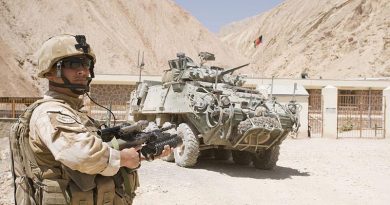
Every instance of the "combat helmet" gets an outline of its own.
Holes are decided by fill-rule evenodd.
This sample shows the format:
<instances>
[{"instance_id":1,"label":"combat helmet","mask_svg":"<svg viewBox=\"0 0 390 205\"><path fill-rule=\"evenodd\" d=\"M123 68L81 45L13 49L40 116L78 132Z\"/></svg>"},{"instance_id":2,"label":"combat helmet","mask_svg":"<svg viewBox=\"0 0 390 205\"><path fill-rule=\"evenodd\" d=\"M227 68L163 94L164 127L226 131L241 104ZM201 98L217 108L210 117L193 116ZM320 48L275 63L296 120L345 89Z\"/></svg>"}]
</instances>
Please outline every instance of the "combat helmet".
<instances>
[{"instance_id":1,"label":"combat helmet","mask_svg":"<svg viewBox=\"0 0 390 205\"><path fill-rule=\"evenodd\" d=\"M58 87L63 87L71 89L74 93L81 94L89 91L89 86L90 82L94 77L94 73L93 69L96 62L96 58L94 53L88 43L87 45L86 39L84 35L77 35L61 34L63 35L54 36L45 41L42 46L39 52L38 65L38 77L44 78L46 73L47 73L54 67L52 66L57 66L57 76L62 78L65 83L61 84L55 83L50 81L49 84ZM62 74L61 68L58 63L62 59L74 56L79 56L83 55L91 60L89 67L90 75L91 75L87 86L84 85L72 84Z\"/></svg>"}]
</instances>

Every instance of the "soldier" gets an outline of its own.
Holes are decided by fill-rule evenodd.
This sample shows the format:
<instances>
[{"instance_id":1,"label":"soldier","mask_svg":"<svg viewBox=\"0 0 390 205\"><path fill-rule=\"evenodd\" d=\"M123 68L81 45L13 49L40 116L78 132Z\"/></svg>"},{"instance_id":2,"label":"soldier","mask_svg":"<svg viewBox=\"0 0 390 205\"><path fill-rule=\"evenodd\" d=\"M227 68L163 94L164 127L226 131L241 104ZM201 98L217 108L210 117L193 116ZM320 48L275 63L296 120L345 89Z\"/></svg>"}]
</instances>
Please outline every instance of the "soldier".
<instances>
[{"instance_id":1,"label":"soldier","mask_svg":"<svg viewBox=\"0 0 390 205\"><path fill-rule=\"evenodd\" d=\"M89 85L94 75L95 55L83 35L59 35L51 38L44 43L40 51L38 65L38 77L49 79L49 89L45 94L43 99L30 106L13 127L10 140L13 154L14 177L15 183L15 201L17 205L24 204L83 204L87 205L100 204L131 204L135 195L135 190L139 186L138 181L137 169L140 165L141 158L137 148L124 149L120 151L111 147L100 139L96 133L98 129L94 121L81 111L84 101L79 97L89 91ZM166 156L171 153L171 149L167 145L161 156Z\"/></svg>"}]
</instances>

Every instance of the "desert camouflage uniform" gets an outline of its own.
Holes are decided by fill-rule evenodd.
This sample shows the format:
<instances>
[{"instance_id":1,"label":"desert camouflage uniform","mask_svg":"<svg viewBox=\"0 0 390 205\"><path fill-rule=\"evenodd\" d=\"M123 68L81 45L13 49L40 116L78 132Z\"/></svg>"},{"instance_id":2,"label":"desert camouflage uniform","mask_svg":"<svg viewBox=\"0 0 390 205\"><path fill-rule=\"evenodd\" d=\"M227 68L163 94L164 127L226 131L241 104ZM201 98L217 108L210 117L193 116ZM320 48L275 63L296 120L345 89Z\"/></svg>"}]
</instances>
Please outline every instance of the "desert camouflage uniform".
<instances>
[{"instance_id":1,"label":"desert camouflage uniform","mask_svg":"<svg viewBox=\"0 0 390 205\"><path fill-rule=\"evenodd\" d=\"M98 126L84 113L80 110L83 105L82 100L52 91L48 91L45 95L43 100L39 100L28 107L11 129L10 136L10 144L12 152L12 167L15 191L15 205L78 204L88 205L103 204L131 204L134 197L134 192L138 185L138 176L136 171L125 168L120 168L120 152L110 147L99 138L96 133ZM96 61L95 54L87 43L84 35L74 35L64 34L62 35L54 36L44 42L39 52L38 65L38 77L44 78L47 73L55 69L57 77L61 77L65 84L56 85L49 81L50 85L59 87L63 86L68 87L74 94L81 95L88 91L91 80L94 76L93 68ZM90 76L87 86L70 83L63 74L62 59L79 55L87 57L92 61L88 65Z\"/></svg>"},{"instance_id":2,"label":"desert camouflage uniform","mask_svg":"<svg viewBox=\"0 0 390 205\"><path fill-rule=\"evenodd\" d=\"M39 165L47 164L56 167L62 164L74 170L89 174L100 174L106 176L112 176L118 172L120 165L120 152L108 146L107 143L102 143L101 139L97 138L96 127L86 115L78 110L83 107L82 99L70 97L53 91L48 91L43 98L53 98L62 100L66 103L54 102L47 102L37 107L34 111L30 121L30 144L36 156L36 159Z\"/></svg>"},{"instance_id":3,"label":"desert camouflage uniform","mask_svg":"<svg viewBox=\"0 0 390 205\"><path fill-rule=\"evenodd\" d=\"M131 196L125 194L122 175L117 174L120 167L120 152L110 147L99 138L96 133L97 129L95 124L84 112L80 111L83 105L82 99L72 97L52 91L49 91L45 94L44 99L55 99L61 101L50 101L40 104L33 112L30 122L30 133L29 142L42 175L38 177L43 180L46 187L54 186L53 183L59 185L66 201L72 200L72 204L95 204L100 201L98 204L131 204L135 189L138 185L138 179L136 171L130 172L129 178L132 185ZM45 189L43 189L42 204L50 204L50 200L53 196L45 197ZM100 191L103 195L99 200L96 196ZM105 176L115 176L113 177L103 177Z\"/></svg>"}]
</instances>

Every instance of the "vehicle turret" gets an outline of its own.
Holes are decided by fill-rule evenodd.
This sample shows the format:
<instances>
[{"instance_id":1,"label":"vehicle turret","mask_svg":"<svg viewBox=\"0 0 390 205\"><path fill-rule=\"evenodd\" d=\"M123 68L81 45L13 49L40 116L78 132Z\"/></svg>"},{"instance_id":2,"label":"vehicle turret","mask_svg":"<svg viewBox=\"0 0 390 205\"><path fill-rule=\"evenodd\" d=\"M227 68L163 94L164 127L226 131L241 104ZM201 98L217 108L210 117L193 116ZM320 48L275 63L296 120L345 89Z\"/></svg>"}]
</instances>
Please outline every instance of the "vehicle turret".
<instances>
[{"instance_id":1,"label":"vehicle turret","mask_svg":"<svg viewBox=\"0 0 390 205\"><path fill-rule=\"evenodd\" d=\"M225 83L234 86L242 86L245 82L243 75L232 75L233 72L244 67L250 64L245 64L234 68L226 69L220 67L214 66L207 66L205 62L215 60L214 54L206 52L199 53L200 62L199 64L195 63L192 59L188 57L183 53L177 53L177 59L169 60L169 70L166 70L163 77L163 82L172 82L195 81L199 81L213 83Z\"/></svg>"}]
</instances>

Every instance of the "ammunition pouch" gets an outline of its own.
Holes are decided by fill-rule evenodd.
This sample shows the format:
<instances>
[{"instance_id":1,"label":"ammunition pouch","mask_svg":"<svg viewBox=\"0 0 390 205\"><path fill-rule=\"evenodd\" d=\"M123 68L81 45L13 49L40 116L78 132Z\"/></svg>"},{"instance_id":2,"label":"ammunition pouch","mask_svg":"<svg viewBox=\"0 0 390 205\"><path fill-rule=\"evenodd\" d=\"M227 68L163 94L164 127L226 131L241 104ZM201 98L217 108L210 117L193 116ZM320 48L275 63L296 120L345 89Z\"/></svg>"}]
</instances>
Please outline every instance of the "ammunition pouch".
<instances>
[{"instance_id":1,"label":"ammunition pouch","mask_svg":"<svg viewBox=\"0 0 390 205\"><path fill-rule=\"evenodd\" d=\"M98 176L96 179L96 186L97 184L96 191L96 199L97 205L112 205L114 204L115 192L115 187L114 180L110 177Z\"/></svg>"},{"instance_id":2,"label":"ammunition pouch","mask_svg":"<svg viewBox=\"0 0 390 205\"><path fill-rule=\"evenodd\" d=\"M42 182L42 187L41 191L42 195L42 205L57 204L68 204L69 199L67 199L67 195L64 191L68 181L63 179L49 180L51 179L44 179Z\"/></svg>"},{"instance_id":3,"label":"ammunition pouch","mask_svg":"<svg viewBox=\"0 0 390 205\"><path fill-rule=\"evenodd\" d=\"M82 191L74 182L70 182L69 184L70 204L75 205L94 205L94 199L93 190L86 191Z\"/></svg>"},{"instance_id":4,"label":"ammunition pouch","mask_svg":"<svg viewBox=\"0 0 390 205\"><path fill-rule=\"evenodd\" d=\"M16 205L36 205L37 203L35 201L32 187L31 186L30 180L26 177L16 177L15 182L15 201Z\"/></svg>"},{"instance_id":5,"label":"ammunition pouch","mask_svg":"<svg viewBox=\"0 0 390 205\"><path fill-rule=\"evenodd\" d=\"M44 179L41 184L42 189L37 189L37 194L41 193L42 205L51 205L53 204L64 205L68 204L75 205L131 205L135 196L135 191L139 184L137 172L132 172L127 175L130 183L130 195L123 189L123 185L116 187L115 182L113 177L109 177L98 175L95 179L96 187L90 190L84 191L73 181L68 182L67 180L61 179L49 180L51 179ZM27 202L25 197L22 197L23 201L18 202L18 204L24 204L35 205L34 198Z\"/></svg>"},{"instance_id":6,"label":"ammunition pouch","mask_svg":"<svg viewBox=\"0 0 390 205\"><path fill-rule=\"evenodd\" d=\"M65 166L62 166L62 169L71 180L83 191L88 191L94 189L96 186L95 181L96 175L90 175L83 173L80 172L76 170L73 170Z\"/></svg>"},{"instance_id":7,"label":"ammunition pouch","mask_svg":"<svg viewBox=\"0 0 390 205\"><path fill-rule=\"evenodd\" d=\"M139 179L137 171L126 171L126 176L123 176L120 172L116 174L113 178L116 186L115 190L116 194L115 196L114 203L116 205L123 205L121 204L131 205L136 195L135 192L137 188L138 186L139 188ZM129 182L128 185L129 189L126 189L126 182L123 181L126 180Z\"/></svg>"}]
</instances>

